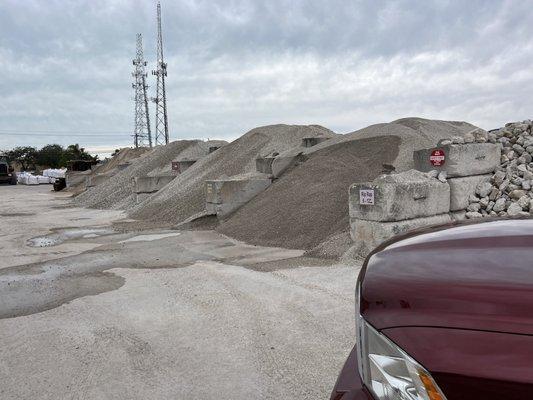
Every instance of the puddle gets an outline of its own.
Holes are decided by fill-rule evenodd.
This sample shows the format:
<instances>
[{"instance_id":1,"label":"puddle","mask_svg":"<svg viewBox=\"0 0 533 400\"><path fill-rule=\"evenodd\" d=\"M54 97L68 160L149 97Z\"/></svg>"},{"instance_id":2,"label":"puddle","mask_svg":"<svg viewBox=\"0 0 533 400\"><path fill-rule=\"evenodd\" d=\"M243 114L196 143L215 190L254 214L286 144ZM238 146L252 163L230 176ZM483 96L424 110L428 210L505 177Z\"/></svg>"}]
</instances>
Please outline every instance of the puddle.
<instances>
[{"instance_id":1,"label":"puddle","mask_svg":"<svg viewBox=\"0 0 533 400\"><path fill-rule=\"evenodd\" d=\"M165 238L177 236L181 234L180 232L175 232L177 233L156 234L148 234L135 236L126 240L124 240L117 243L120 243L136 242L143 241L152 241Z\"/></svg>"},{"instance_id":2,"label":"puddle","mask_svg":"<svg viewBox=\"0 0 533 400\"><path fill-rule=\"evenodd\" d=\"M82 229L76 228L71 228L67 229L61 229L47 235L33 238L27 241L27 245L31 247L49 247L58 245L68 240L83 238L88 239L113 234L116 232L109 228L86 228Z\"/></svg>"}]
</instances>

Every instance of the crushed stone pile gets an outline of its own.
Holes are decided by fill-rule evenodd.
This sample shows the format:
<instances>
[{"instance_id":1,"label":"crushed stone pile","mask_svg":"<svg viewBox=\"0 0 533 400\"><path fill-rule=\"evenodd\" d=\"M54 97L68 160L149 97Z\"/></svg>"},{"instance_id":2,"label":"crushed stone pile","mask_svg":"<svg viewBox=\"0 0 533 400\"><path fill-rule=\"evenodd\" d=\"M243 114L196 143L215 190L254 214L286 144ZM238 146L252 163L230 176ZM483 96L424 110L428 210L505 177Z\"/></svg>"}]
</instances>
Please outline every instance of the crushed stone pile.
<instances>
[{"instance_id":1,"label":"crushed stone pile","mask_svg":"<svg viewBox=\"0 0 533 400\"><path fill-rule=\"evenodd\" d=\"M158 146L147 152L135 159L133 159L128 167L118 172L100 185L89 189L78 196L74 200L74 204L83 207L111 209L127 209L135 205L135 196L133 192L132 178L142 176L146 176L151 172L171 164L171 161L178 157L180 153L199 142L196 140L182 140L172 142L164 146Z\"/></svg>"},{"instance_id":2,"label":"crushed stone pile","mask_svg":"<svg viewBox=\"0 0 533 400\"><path fill-rule=\"evenodd\" d=\"M413 151L434 145L437 141L465 134L477 127L464 122L441 121L418 118L405 118L385 124L378 124L344 135L339 135L313 147L314 151L307 154L308 160L285 174L268 188L238 210L217 228L220 232L244 241L256 244L303 249L307 249L309 255L330 258L338 258L353 244L349 235L348 206L348 188L352 183L371 181L384 172L403 171L413 168Z\"/></svg>"},{"instance_id":3,"label":"crushed stone pile","mask_svg":"<svg viewBox=\"0 0 533 400\"><path fill-rule=\"evenodd\" d=\"M276 152L281 152L299 146L303 137L326 136L336 136L333 132L323 127L316 125L284 125L280 124L255 128L229 144L219 149L198 161L164 188L133 208L130 213L131 218L165 221L182 222L194 215L204 212L206 204L205 195L205 180L218 179L256 171L256 158L262 156Z\"/></svg>"},{"instance_id":4,"label":"crushed stone pile","mask_svg":"<svg viewBox=\"0 0 533 400\"><path fill-rule=\"evenodd\" d=\"M520 122L509 123L500 129L483 133L477 132L487 141L501 144L501 163L490 180L490 182L482 182L476 188L476 195L470 197L466 215L467 218L479 218L489 216L528 216L533 213L533 137L532 133L533 125L531 119ZM466 140L470 140L469 136Z\"/></svg>"},{"instance_id":5,"label":"crushed stone pile","mask_svg":"<svg viewBox=\"0 0 533 400\"><path fill-rule=\"evenodd\" d=\"M100 164L95 168L94 172L98 174L104 174L114 170L121 165L127 164L132 160L137 158L151 150L145 147L140 147L138 148L126 148L120 149L118 153L108 159Z\"/></svg>"},{"instance_id":6,"label":"crushed stone pile","mask_svg":"<svg viewBox=\"0 0 533 400\"><path fill-rule=\"evenodd\" d=\"M218 147L218 148L222 147L228 143L226 141L218 140L205 141L207 142L200 141L188 147L181 152L171 161L197 161L202 158L208 155L211 148ZM148 176L155 176L170 175L174 174L172 170L171 163L167 163L159 168L155 169L148 174Z\"/></svg>"},{"instance_id":7,"label":"crushed stone pile","mask_svg":"<svg viewBox=\"0 0 533 400\"><path fill-rule=\"evenodd\" d=\"M119 166L127 165L133 160L141 156L151 150L148 148L141 147L139 148L121 148L118 153L98 164L86 177L94 177L99 176L111 177L119 170ZM71 186L67 191L71 192L75 196L85 191L87 182L83 181L78 184Z\"/></svg>"}]
</instances>

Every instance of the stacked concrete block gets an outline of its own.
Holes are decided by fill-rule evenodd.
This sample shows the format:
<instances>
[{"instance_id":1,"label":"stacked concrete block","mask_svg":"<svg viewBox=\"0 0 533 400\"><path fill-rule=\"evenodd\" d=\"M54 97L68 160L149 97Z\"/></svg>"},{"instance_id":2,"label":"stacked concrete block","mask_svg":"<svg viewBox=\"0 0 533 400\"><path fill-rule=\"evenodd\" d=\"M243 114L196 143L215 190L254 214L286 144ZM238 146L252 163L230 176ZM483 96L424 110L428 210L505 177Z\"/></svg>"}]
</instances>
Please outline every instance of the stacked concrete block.
<instances>
[{"instance_id":1,"label":"stacked concrete block","mask_svg":"<svg viewBox=\"0 0 533 400\"><path fill-rule=\"evenodd\" d=\"M132 179L133 191L136 196L136 202L139 203L147 198L161 189L173 180L177 176L173 175L164 175L162 176L149 176L135 177Z\"/></svg>"},{"instance_id":2,"label":"stacked concrete block","mask_svg":"<svg viewBox=\"0 0 533 400\"><path fill-rule=\"evenodd\" d=\"M358 252L362 257L379 244L395 235L400 234L412 229L425 226L450 222L450 187L446 182L442 182L430 175L416 170L411 170L402 173L390 175L384 175L369 183L360 183L352 185L349 192L350 230L352 238L358 248Z\"/></svg>"},{"instance_id":3,"label":"stacked concrete block","mask_svg":"<svg viewBox=\"0 0 533 400\"><path fill-rule=\"evenodd\" d=\"M459 177L481 175L494 172L495 166L499 165L500 155L500 149L498 145L491 143L449 143L446 140L442 145L434 148L418 150L414 152L414 160L415 168L420 171L427 172L434 170L446 172L447 177Z\"/></svg>"},{"instance_id":4,"label":"stacked concrete block","mask_svg":"<svg viewBox=\"0 0 533 400\"><path fill-rule=\"evenodd\" d=\"M272 179L268 175L262 174L258 174L254 176L236 176L225 179L210 180L206 181L206 209L208 213L220 217L224 217L230 214L249 201L258 194L265 190L272 183Z\"/></svg>"},{"instance_id":5,"label":"stacked concrete block","mask_svg":"<svg viewBox=\"0 0 533 400\"><path fill-rule=\"evenodd\" d=\"M463 137L458 137L443 141L435 148L419 150L414 152L414 164L420 171L431 171L447 180L450 187L450 210L454 219L459 220L478 216L482 216L474 206L470 206L471 200L475 198L480 189L486 185L490 186L489 182L494 172L500 164L501 152L501 146L496 143L496 137L479 128L468 133Z\"/></svg>"}]
</instances>

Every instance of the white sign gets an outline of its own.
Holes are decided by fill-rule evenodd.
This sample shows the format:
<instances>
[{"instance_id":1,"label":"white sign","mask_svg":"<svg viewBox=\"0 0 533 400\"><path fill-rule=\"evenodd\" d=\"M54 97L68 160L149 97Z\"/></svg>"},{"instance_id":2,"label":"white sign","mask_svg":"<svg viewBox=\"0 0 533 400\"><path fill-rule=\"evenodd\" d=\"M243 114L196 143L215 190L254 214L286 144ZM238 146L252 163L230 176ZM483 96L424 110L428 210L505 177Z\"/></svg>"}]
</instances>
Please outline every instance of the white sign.
<instances>
[{"instance_id":1,"label":"white sign","mask_svg":"<svg viewBox=\"0 0 533 400\"><path fill-rule=\"evenodd\" d=\"M374 205L374 190L372 189L360 189L360 204L363 205Z\"/></svg>"}]
</instances>

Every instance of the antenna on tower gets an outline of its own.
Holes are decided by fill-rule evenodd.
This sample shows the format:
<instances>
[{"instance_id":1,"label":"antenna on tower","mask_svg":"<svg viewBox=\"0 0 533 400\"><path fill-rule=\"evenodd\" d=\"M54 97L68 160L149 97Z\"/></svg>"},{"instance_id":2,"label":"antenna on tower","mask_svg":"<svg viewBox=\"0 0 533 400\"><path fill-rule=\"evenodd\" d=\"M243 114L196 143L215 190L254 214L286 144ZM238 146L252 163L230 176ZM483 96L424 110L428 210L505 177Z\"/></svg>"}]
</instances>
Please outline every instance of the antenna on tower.
<instances>
[{"instance_id":1,"label":"antenna on tower","mask_svg":"<svg viewBox=\"0 0 533 400\"><path fill-rule=\"evenodd\" d=\"M133 134L135 147L152 147L152 142L148 107L148 105L146 78L145 66L148 64L144 60L142 40L142 35L137 33L136 42L136 57L133 61L134 69L132 75L134 78L134 83L132 83L132 87L135 91L135 95L134 99L135 103L135 121L134 132Z\"/></svg>"},{"instance_id":2,"label":"antenna on tower","mask_svg":"<svg viewBox=\"0 0 533 400\"><path fill-rule=\"evenodd\" d=\"M167 75L167 65L164 61L163 54L163 46L161 20L161 6L159 1L157 5L157 69L152 71L152 74L156 76L157 81L156 88L156 97L151 99L156 105L155 128L155 145L163 145L169 143L168 123L166 97L165 82L165 78Z\"/></svg>"}]
</instances>

